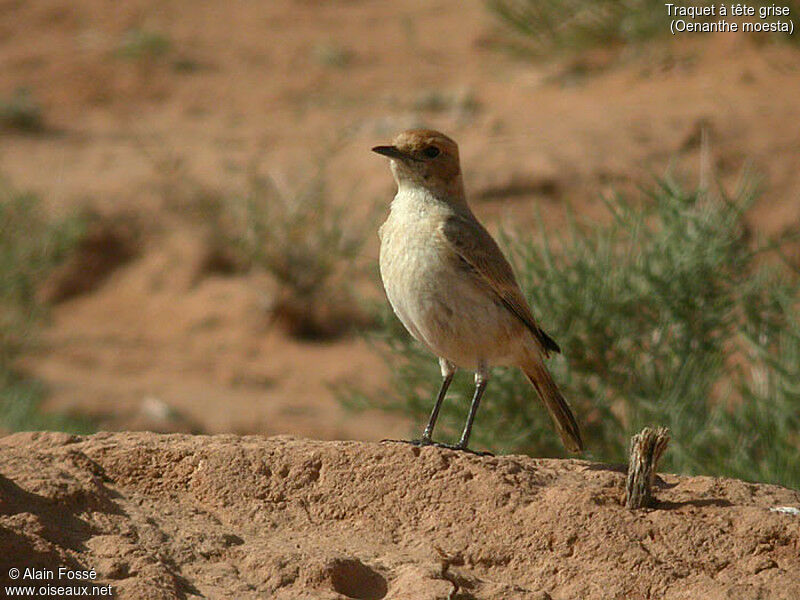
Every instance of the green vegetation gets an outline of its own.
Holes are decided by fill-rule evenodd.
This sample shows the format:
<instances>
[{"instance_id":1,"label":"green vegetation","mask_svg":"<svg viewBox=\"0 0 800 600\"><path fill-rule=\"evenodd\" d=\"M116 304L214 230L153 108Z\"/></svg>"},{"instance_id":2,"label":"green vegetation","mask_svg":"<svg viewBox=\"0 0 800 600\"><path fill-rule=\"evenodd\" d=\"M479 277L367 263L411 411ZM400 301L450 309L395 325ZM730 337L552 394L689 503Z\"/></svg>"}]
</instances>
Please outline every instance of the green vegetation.
<instances>
[{"instance_id":1,"label":"green vegetation","mask_svg":"<svg viewBox=\"0 0 800 600\"><path fill-rule=\"evenodd\" d=\"M42 131L44 127L41 105L36 100L27 88L17 88L8 98L0 98L0 127L29 133Z\"/></svg>"},{"instance_id":2,"label":"green vegetation","mask_svg":"<svg viewBox=\"0 0 800 600\"><path fill-rule=\"evenodd\" d=\"M580 224L573 217L567 230L550 237L542 225L538 237L528 232L504 232L500 236L530 301L545 328L564 350L548 363L582 425L589 458L625 463L628 440L645 425L670 427L672 440L662 469L684 473L723 475L800 487L800 276L777 256L787 237L759 242L752 240L742 217L755 195L746 188L727 199L700 190L689 193L668 179L636 201L621 197L608 202L609 224ZM540 456L563 455L563 448L533 390L516 369L495 369L473 431L473 445L503 452L520 452ZM392 371L391 386L375 399L359 391L345 398L351 406L375 406L412 415L422 428L441 380L437 361L407 335L387 309L376 342ZM463 422L472 392L471 374L460 373L453 383L437 427L437 439L455 439Z\"/></svg>"},{"instance_id":3,"label":"green vegetation","mask_svg":"<svg viewBox=\"0 0 800 600\"><path fill-rule=\"evenodd\" d=\"M258 279L263 284L265 312L291 335L303 339L318 340L340 336L370 322L371 318L354 288L365 279L366 269L361 252L368 233L375 231L374 212L359 215L331 201L325 174L327 158L315 159L314 164L298 184L258 172L259 157L255 157L247 167L248 177L241 190L215 189L201 184L191 173L182 158L160 152L152 153L143 148L157 173L162 195L176 215L188 220L205 237L208 250L203 266L204 272L266 274Z\"/></svg>"},{"instance_id":4,"label":"green vegetation","mask_svg":"<svg viewBox=\"0 0 800 600\"><path fill-rule=\"evenodd\" d=\"M366 318L359 306L352 286L361 278L363 266L358 258L365 239L365 232L374 230L367 224L371 217L359 219L329 201L322 166L301 187L296 189L279 185L272 178L253 176L246 194L229 202L223 217L234 224L227 226L239 253L249 267L269 274L280 287L279 297L274 300L271 307L274 316L281 319L292 334L307 338L325 338L343 333L356 323Z\"/></svg>"},{"instance_id":5,"label":"green vegetation","mask_svg":"<svg viewBox=\"0 0 800 600\"><path fill-rule=\"evenodd\" d=\"M511 46L517 49L537 53L553 50L575 51L603 45L635 43L670 34L670 22L674 17L670 17L663 2L654 0L525 0L487 0L487 7L512 34ZM749 19L760 22L776 21L768 16L763 20L758 17L759 7L774 4L758 0L747 5L756 9L756 16ZM796 20L800 9L800 2L790 1L780 5L790 7L792 17L781 17L784 22L791 18ZM695 22L716 21L722 18L732 21L735 17L721 17L717 16L696 17ZM692 7L704 7L715 3L705 0L692 3ZM777 34L782 37L796 42L797 36ZM680 35L697 35L689 32ZM757 38L760 34L749 33Z\"/></svg>"},{"instance_id":6,"label":"green vegetation","mask_svg":"<svg viewBox=\"0 0 800 600\"><path fill-rule=\"evenodd\" d=\"M333 208L327 200L324 182L321 175L311 177L303 190L281 190L271 178L252 177L249 193L239 200L243 225L240 241L245 254L252 262L261 266L301 296L313 295L326 286L335 271L340 260L353 261L362 242L345 224L345 216L342 210Z\"/></svg>"},{"instance_id":7,"label":"green vegetation","mask_svg":"<svg viewBox=\"0 0 800 600\"><path fill-rule=\"evenodd\" d=\"M413 104L413 108L418 111L427 111L435 113L451 112L462 115L473 115L480 109L480 105L472 88L461 88L459 89L445 90L433 89L423 90L417 94Z\"/></svg>"},{"instance_id":8,"label":"green vegetation","mask_svg":"<svg viewBox=\"0 0 800 600\"><path fill-rule=\"evenodd\" d=\"M38 328L46 314L46 309L37 297L37 288L49 272L72 249L83 234L84 223L81 217L71 217L57 222L44 218L36 196L18 192L0 181L0 429L9 430L59 429L73 431L86 431L89 423L58 415L46 415L39 412L38 408L45 391L39 383L27 379L15 370L15 364L20 355L32 344Z\"/></svg>"},{"instance_id":9,"label":"green vegetation","mask_svg":"<svg viewBox=\"0 0 800 600\"><path fill-rule=\"evenodd\" d=\"M572 0L561 2L554 0L487 0L488 7L510 30L532 44L534 51L550 48L575 50L610 43L639 41L655 35L669 32L669 19L663 4L647 0L636 0L632 2L621 2L617 0L602 0L598 1Z\"/></svg>"},{"instance_id":10,"label":"green vegetation","mask_svg":"<svg viewBox=\"0 0 800 600\"><path fill-rule=\"evenodd\" d=\"M123 59L131 61L150 60L159 58L167 54L172 45L170 39L165 35L159 32L140 28L134 28L129 30L125 33L117 50L117 56Z\"/></svg>"},{"instance_id":11,"label":"green vegetation","mask_svg":"<svg viewBox=\"0 0 800 600\"><path fill-rule=\"evenodd\" d=\"M313 46L312 52L315 62L323 66L337 68L344 68L348 66L352 63L354 57L353 52L345 47L333 42L319 42Z\"/></svg>"}]
</instances>

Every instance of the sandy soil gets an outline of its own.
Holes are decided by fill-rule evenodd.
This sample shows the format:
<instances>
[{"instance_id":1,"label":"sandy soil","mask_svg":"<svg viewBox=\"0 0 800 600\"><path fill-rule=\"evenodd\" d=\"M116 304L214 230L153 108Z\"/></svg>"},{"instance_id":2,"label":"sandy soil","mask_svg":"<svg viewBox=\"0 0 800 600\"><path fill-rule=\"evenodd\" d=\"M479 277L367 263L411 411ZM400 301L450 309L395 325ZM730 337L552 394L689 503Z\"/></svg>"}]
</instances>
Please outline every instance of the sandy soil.
<instances>
[{"instance_id":1,"label":"sandy soil","mask_svg":"<svg viewBox=\"0 0 800 600\"><path fill-rule=\"evenodd\" d=\"M0 0L0 99L25 87L42 104L45 130L35 134L0 129L0 173L19 188L37 191L54 214L90 205L102 218L91 242L50 293L58 300L40 347L21 365L51 389L47 409L88 413L105 429L228 434L205 436L105 433L83 439L59 434L14 434L0 439L0 580L11 566L95 568L120 598L444 599L458 585L460 599L670 598L794 599L800 597L800 517L770 510L780 506L800 507L800 494L782 488L715 478L662 475L656 510L633 513L620 507L622 472L602 465L512 456L489 458L388 444L235 436L285 434L331 440L403 437L420 425L379 413L348 414L337 404L330 385L345 382L381 387L386 368L356 335L316 343L297 339L271 322L264 298L271 284L254 275L208 270L211 241L190 203L198 189L235 196L253 169L299 187L323 161L331 200L363 215L376 203L384 210L394 190L385 162L368 151L406 127L426 124L458 139L473 208L493 228L506 219L525 227L538 209L551 227L563 225L568 203L584 217L604 217L599 195L649 181L669 168L699 177L702 130L707 132L709 168L723 186L733 188L746 167L761 175L761 198L748 218L756 232L775 232L800 219L800 52L788 45L758 44L742 35L686 37L629 50L611 49L541 65L497 49L503 38L480 1L414 0L403 2L272 0L222 3L210 1ZM135 30L167 40L165 51L129 57ZM376 232L368 231L362 262L376 260ZM382 297L376 280L362 281L366 296Z\"/></svg>"},{"instance_id":2,"label":"sandy soil","mask_svg":"<svg viewBox=\"0 0 800 600\"><path fill-rule=\"evenodd\" d=\"M493 226L505 218L528 224L537 206L553 226L563 223L567 201L588 217L603 214L597 197L613 188L627 188L673 167L696 175L700 164L700 130L709 132L711 166L724 185L732 186L747 164L763 176L763 197L750 219L761 231L777 231L800 217L800 104L800 54L788 45L753 45L745 36L708 36L648 46L631 55L613 49L546 66L519 59L496 48L502 37L481 2L415 0L407 3L285 0L231 3L135 0L119 5L98 0L0 2L0 95L25 86L42 103L46 129L40 134L0 131L0 171L18 187L39 191L54 213L87 203L109 219L138 224L139 236L130 256L109 268L107 276L57 306L42 349L25 367L51 387L50 409L90 413L104 428L306 435L321 438L377 439L406 434L411 423L379 414L348 415L336 403L329 384L346 381L378 386L386 379L382 365L362 342L352 337L321 343L300 342L267 322L262 291L247 275L226 276L202 270L209 243L183 201L196 184L234 195L252 167L298 184L308 177L309 165L324 159L333 201L361 210L388 203L393 189L385 162L367 151L407 126L424 124L444 130L460 141L468 186L476 212ZM158 35L169 43L165 53L131 59L123 53L133 30ZM374 232L367 232L364 262L375 261ZM377 283L365 284L379 297Z\"/></svg>"},{"instance_id":3,"label":"sandy soil","mask_svg":"<svg viewBox=\"0 0 800 600\"><path fill-rule=\"evenodd\" d=\"M419 449L393 443L321 442L286 437L161 435L150 433L103 433L83 438L54 433L22 434L0 438L0 581L11 567L96 569L98 583L110 584L120 599L248 598L389 599L650 599L792 599L800 597L800 517L773 509L800 505L800 493L783 488L718 478L663 475L657 480L657 508L632 512L619 505L625 475L608 466L576 460L534 459L520 456L484 457L433 448Z\"/></svg>"}]
</instances>

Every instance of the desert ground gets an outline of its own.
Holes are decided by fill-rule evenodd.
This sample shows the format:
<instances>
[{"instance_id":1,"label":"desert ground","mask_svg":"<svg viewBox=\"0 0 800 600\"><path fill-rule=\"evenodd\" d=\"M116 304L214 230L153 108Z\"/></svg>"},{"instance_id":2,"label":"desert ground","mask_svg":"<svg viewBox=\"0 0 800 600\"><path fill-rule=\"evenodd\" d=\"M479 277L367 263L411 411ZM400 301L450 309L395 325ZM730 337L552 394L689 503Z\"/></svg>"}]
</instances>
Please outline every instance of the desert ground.
<instances>
[{"instance_id":1,"label":"desert ground","mask_svg":"<svg viewBox=\"0 0 800 600\"><path fill-rule=\"evenodd\" d=\"M94 567L120 598L446 598L457 584L456 598L800 598L800 520L771 508L800 505L796 491L715 478L661 475L656 509L632 514L618 505L623 473L600 464L513 456L489 458L375 442L408 436L422 426L402 416L344 410L332 389L342 382L379 390L388 369L356 331L311 341L295 335L269 312L279 291L270 276L217 267L215 240L197 199L245 194L252 173L268 176L288 189L300 188L321 168L329 200L353 215L367 241L356 258L368 272L355 283L365 298L383 301L375 270L378 225L395 191L385 160L368 151L405 128L428 125L459 141L467 190L474 211L493 232L504 221L526 227L538 210L553 229L565 225L569 206L584 218L606 218L602 195L632 189L670 170L732 190L747 171L759 175L761 196L747 217L754 233L776 233L800 219L800 53L794 45L734 34L686 36L536 60L503 49L506 34L481 1L434 0L397 3L354 0L243 2L0 0L0 98L24 88L41 105L42 125L37 131L0 130L0 175L16 188L37 193L53 216L88 209L98 216L90 240L42 291L55 303L40 340L20 365L48 387L45 410L89 416L103 433L83 438L54 433L20 433L0 438L0 562L4 574L17 556L31 564Z\"/></svg>"},{"instance_id":2,"label":"desert ground","mask_svg":"<svg viewBox=\"0 0 800 600\"><path fill-rule=\"evenodd\" d=\"M362 442L326 442L286 437L133 433L101 433L85 438L59 433L19 433L0 439L0 565L3 575L12 567L95 569L97 578L123 599L252 598L345 600L526 599L795 599L800 593L800 516L782 511L800 505L800 493L777 486L757 485L721 478L666 475L658 479L656 508L632 512L618 503L625 473L614 467L578 460L536 459L524 456L482 457L442 449Z\"/></svg>"}]
</instances>

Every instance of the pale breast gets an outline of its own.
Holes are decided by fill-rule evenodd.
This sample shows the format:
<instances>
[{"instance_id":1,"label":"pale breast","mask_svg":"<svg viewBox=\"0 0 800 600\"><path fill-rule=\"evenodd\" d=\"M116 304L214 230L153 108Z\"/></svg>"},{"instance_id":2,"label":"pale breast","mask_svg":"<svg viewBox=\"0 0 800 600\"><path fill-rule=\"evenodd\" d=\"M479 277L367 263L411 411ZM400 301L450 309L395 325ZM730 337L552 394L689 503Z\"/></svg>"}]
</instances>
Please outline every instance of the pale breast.
<instances>
[{"instance_id":1,"label":"pale breast","mask_svg":"<svg viewBox=\"0 0 800 600\"><path fill-rule=\"evenodd\" d=\"M432 242L434 225L423 218L406 218L394 211L381 229L380 271L387 296L397 316L413 336L420 341L427 344L426 336L424 331L431 312L439 294L436 283L441 274L443 266L440 255Z\"/></svg>"},{"instance_id":2,"label":"pale breast","mask_svg":"<svg viewBox=\"0 0 800 600\"><path fill-rule=\"evenodd\" d=\"M491 364L505 364L513 361L513 356L517 354L522 328L488 289L481 285L436 232L442 216L421 211L401 210L395 207L381 230L380 272L389 301L398 317L410 333L437 355L449 359L461 368L474 369L483 359Z\"/></svg>"}]
</instances>

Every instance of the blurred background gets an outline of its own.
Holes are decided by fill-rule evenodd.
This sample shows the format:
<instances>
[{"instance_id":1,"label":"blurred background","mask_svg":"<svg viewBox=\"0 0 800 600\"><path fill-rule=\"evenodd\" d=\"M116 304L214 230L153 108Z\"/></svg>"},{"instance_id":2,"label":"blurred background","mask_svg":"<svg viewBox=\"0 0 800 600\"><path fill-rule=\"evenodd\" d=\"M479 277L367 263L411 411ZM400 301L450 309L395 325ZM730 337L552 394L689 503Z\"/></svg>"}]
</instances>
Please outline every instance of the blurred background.
<instances>
[{"instance_id":1,"label":"blurred background","mask_svg":"<svg viewBox=\"0 0 800 600\"><path fill-rule=\"evenodd\" d=\"M388 312L377 275L377 230L395 190L386 161L368 151L408 127L425 126L444 131L460 143L467 190L476 215L503 239L541 322L566 350L553 366L586 428L591 458L621 460L628 435L642 424L669 425L676 440L672 469L744 476L800 485L786 474L797 459L800 376L796 305L800 203L800 38L777 33L669 34L669 18L660 2L271 0L212 1L0 0L0 326L0 429L138 429L376 440L418 435L439 384L436 360L417 351ZM532 392L512 375L500 375L476 424L477 443L495 450L559 455L561 451ZM464 375L443 418L442 437L456 431L466 413L470 378ZM773 453L768 472L746 468ZM798 3L792 2L784 22L798 23Z\"/></svg>"}]
</instances>

